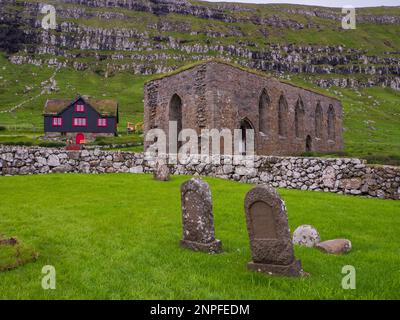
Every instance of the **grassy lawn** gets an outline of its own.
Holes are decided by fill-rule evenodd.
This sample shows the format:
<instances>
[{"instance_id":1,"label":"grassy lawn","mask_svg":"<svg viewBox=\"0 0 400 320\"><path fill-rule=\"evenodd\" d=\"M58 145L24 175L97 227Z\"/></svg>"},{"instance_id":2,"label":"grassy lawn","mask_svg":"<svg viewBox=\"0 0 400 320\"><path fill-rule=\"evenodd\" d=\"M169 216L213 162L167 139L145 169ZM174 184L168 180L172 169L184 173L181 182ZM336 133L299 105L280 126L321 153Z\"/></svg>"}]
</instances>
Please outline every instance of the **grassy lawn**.
<instances>
[{"instance_id":1,"label":"grassy lawn","mask_svg":"<svg viewBox=\"0 0 400 320\"><path fill-rule=\"evenodd\" d=\"M342 95L341 100L344 106L344 130L345 152L350 155L364 158L373 163L382 163L394 165L400 165L400 93L390 89L376 88L377 87L360 90L360 95L356 94L352 90L342 89L341 91Z\"/></svg>"},{"instance_id":2,"label":"grassy lawn","mask_svg":"<svg viewBox=\"0 0 400 320\"><path fill-rule=\"evenodd\" d=\"M348 255L330 256L316 250L296 247L296 254L312 277L301 279L274 278L245 270L250 257L250 251L243 206L243 199L250 185L208 178L213 195L216 235L223 243L225 253L218 256L192 252L178 247L181 237L180 184L189 177L174 176L170 182L155 182L150 175L115 174L107 175L86 175L70 174L62 175L0 177L1 204L0 209L0 233L17 237L27 245L32 246L40 255L38 261L8 272L0 273L0 298L20 299L25 298L63 299L71 298L122 299L330 299L355 299L368 298L377 299L400 298L400 250L398 244L400 217L400 202L289 190L280 190L288 208L291 231L301 224L312 224L318 229L323 239L346 237L353 241L353 249ZM41 287L42 266L52 264L57 270L57 289L44 291ZM343 290L341 286L341 270L344 265L353 265L357 272L357 290Z\"/></svg>"}]
</instances>

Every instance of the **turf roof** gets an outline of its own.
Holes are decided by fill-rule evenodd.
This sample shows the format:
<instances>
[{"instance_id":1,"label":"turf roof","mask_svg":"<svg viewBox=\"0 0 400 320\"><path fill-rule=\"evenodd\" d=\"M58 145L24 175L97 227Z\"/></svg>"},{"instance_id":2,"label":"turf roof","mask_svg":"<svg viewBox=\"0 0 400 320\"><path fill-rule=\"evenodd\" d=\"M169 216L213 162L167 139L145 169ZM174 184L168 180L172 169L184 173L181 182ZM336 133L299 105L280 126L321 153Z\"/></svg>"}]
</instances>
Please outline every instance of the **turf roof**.
<instances>
[{"instance_id":1,"label":"turf roof","mask_svg":"<svg viewBox=\"0 0 400 320\"><path fill-rule=\"evenodd\" d=\"M213 59L204 60L188 64L174 70L168 73L161 74L157 76L146 81L145 84L149 83L149 82L158 80L169 77L190 69L197 67L197 66L213 62L227 65L258 76L271 79L272 78L282 83L305 90L312 92L316 94L324 96L340 101L338 98L325 92L320 91L299 85L294 84L289 81L278 79L270 75L266 74L261 71L245 67L244 66L221 59L215 58L211 58Z\"/></svg>"},{"instance_id":2,"label":"turf roof","mask_svg":"<svg viewBox=\"0 0 400 320\"><path fill-rule=\"evenodd\" d=\"M51 99L47 100L45 105L43 115L56 115L60 113L68 107L73 104L78 100L81 99L92 107L99 113L103 116L116 116L118 111L118 103L116 100L108 99L97 99L89 97L79 97L71 101L67 99Z\"/></svg>"}]
</instances>

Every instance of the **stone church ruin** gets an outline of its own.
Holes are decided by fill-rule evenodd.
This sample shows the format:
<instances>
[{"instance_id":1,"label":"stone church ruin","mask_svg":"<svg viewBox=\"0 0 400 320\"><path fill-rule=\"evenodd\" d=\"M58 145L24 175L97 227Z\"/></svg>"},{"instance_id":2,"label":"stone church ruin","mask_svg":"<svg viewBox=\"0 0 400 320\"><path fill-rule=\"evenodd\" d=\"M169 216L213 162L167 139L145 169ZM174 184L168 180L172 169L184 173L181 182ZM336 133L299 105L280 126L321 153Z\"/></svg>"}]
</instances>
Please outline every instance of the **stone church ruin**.
<instances>
[{"instance_id":1,"label":"stone church ruin","mask_svg":"<svg viewBox=\"0 0 400 320\"><path fill-rule=\"evenodd\" d=\"M182 129L194 129L200 137L202 129L242 129L244 144L246 129L254 129L255 153L259 155L299 155L305 152L336 152L343 149L342 130L342 105L337 99L266 76L221 61L209 61L187 67L181 71L147 82L144 90L145 134L151 129L162 129L168 137L169 121L176 121L178 132Z\"/></svg>"}]
</instances>

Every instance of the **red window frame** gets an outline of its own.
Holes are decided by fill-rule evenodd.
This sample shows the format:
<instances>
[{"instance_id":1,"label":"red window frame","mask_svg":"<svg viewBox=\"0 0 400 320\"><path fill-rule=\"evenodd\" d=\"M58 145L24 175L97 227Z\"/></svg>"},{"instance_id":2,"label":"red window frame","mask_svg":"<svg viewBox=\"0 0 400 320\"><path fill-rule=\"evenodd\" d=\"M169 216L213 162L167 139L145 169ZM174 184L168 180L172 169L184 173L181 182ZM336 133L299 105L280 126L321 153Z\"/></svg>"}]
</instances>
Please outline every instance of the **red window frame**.
<instances>
[{"instance_id":1,"label":"red window frame","mask_svg":"<svg viewBox=\"0 0 400 320\"><path fill-rule=\"evenodd\" d=\"M107 127L108 123L107 118L98 118L97 121L97 126L100 127Z\"/></svg>"},{"instance_id":2,"label":"red window frame","mask_svg":"<svg viewBox=\"0 0 400 320\"><path fill-rule=\"evenodd\" d=\"M62 126L62 117L53 117L52 120L52 126L57 127Z\"/></svg>"},{"instance_id":3,"label":"red window frame","mask_svg":"<svg viewBox=\"0 0 400 320\"><path fill-rule=\"evenodd\" d=\"M87 127L87 117L74 117L73 119L73 123L72 123L74 127ZM82 121L83 120L85 121Z\"/></svg>"},{"instance_id":4,"label":"red window frame","mask_svg":"<svg viewBox=\"0 0 400 320\"><path fill-rule=\"evenodd\" d=\"M76 104L75 107L75 112L85 112L85 105L83 104Z\"/></svg>"}]
</instances>

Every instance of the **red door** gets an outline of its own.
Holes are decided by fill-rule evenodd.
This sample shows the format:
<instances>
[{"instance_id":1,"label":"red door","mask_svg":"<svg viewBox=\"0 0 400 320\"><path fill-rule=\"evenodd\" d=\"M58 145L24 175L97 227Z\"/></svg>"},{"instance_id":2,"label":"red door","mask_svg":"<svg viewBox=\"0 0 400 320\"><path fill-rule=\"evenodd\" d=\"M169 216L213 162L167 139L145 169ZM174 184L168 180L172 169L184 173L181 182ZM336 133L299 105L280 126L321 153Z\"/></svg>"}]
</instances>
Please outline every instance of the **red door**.
<instances>
[{"instance_id":1,"label":"red door","mask_svg":"<svg viewBox=\"0 0 400 320\"><path fill-rule=\"evenodd\" d=\"M79 132L76 136L76 144L80 144L84 143L85 139L85 138L84 134L80 133Z\"/></svg>"}]
</instances>

